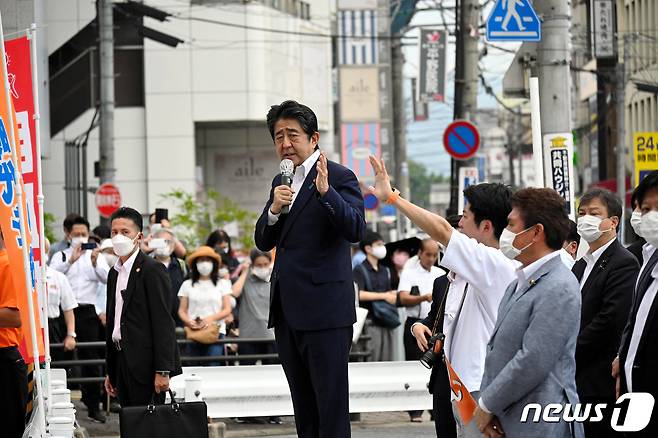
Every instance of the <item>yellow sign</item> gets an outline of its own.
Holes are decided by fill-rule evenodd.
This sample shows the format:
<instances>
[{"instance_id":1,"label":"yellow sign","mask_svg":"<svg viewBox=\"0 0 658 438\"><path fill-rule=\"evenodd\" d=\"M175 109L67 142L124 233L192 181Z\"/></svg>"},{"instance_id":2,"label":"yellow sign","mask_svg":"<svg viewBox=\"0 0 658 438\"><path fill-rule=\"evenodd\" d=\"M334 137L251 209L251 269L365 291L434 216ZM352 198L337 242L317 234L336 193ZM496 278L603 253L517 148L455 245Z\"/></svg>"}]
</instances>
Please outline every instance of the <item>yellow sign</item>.
<instances>
[{"instance_id":1,"label":"yellow sign","mask_svg":"<svg viewBox=\"0 0 658 438\"><path fill-rule=\"evenodd\" d=\"M658 169L658 132L635 132L633 136L635 171L635 186L639 185L640 181L650 172Z\"/></svg>"},{"instance_id":2,"label":"yellow sign","mask_svg":"<svg viewBox=\"0 0 658 438\"><path fill-rule=\"evenodd\" d=\"M566 143L567 139L566 137L559 136L550 139L551 143L551 148L562 148L567 147Z\"/></svg>"}]
</instances>

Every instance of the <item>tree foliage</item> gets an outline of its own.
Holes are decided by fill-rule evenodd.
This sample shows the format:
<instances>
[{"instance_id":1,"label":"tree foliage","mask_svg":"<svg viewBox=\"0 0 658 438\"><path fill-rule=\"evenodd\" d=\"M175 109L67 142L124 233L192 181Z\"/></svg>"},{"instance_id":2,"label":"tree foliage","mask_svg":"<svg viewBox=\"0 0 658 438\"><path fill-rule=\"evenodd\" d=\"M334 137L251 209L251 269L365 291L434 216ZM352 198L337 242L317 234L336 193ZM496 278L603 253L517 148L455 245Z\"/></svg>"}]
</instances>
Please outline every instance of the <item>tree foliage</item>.
<instances>
[{"instance_id":1,"label":"tree foliage","mask_svg":"<svg viewBox=\"0 0 658 438\"><path fill-rule=\"evenodd\" d=\"M199 197L180 189L175 189L161 196L164 201L171 203L175 214L169 218L172 226L175 228L180 239L186 242L190 250L204 244L209 234L214 230L223 228L232 223L237 223L239 231L239 236L232 236L234 247L248 250L255 246L253 238L257 214L243 209L231 199L223 196L214 190L208 190Z\"/></svg>"},{"instance_id":2,"label":"tree foliage","mask_svg":"<svg viewBox=\"0 0 658 438\"><path fill-rule=\"evenodd\" d=\"M429 197L432 184L437 183L441 183L445 181L445 177L443 175L439 175L429 172L425 165L413 160L408 160L409 170L409 175L411 198L414 203L425 208L430 208Z\"/></svg>"}]
</instances>

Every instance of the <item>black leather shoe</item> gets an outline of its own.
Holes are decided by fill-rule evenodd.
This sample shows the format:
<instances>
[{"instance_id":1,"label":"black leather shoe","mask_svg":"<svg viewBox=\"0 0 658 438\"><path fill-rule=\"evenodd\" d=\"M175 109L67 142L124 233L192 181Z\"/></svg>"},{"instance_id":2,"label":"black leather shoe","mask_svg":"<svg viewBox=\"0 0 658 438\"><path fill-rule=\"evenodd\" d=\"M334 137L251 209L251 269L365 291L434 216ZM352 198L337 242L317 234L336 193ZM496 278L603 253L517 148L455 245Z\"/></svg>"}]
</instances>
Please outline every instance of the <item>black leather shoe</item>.
<instances>
[{"instance_id":1,"label":"black leather shoe","mask_svg":"<svg viewBox=\"0 0 658 438\"><path fill-rule=\"evenodd\" d=\"M105 414L101 411L100 410L97 410L93 411L89 411L88 416L93 422L100 423L106 423L106 418Z\"/></svg>"}]
</instances>

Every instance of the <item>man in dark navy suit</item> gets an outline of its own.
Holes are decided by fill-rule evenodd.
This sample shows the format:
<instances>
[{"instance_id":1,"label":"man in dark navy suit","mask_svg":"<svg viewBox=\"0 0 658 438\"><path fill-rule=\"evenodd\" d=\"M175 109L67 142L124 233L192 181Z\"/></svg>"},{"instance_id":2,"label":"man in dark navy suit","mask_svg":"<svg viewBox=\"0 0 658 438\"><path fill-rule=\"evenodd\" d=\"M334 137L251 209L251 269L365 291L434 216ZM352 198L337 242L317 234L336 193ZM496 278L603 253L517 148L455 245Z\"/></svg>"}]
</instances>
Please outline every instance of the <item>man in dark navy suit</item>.
<instances>
[{"instance_id":1,"label":"man in dark navy suit","mask_svg":"<svg viewBox=\"0 0 658 438\"><path fill-rule=\"evenodd\" d=\"M280 159L291 159L295 166L292 186L281 185L281 175L274 177L269 199L256 225L255 240L259 250L268 251L276 247L276 258L271 280L271 299L269 326L274 327L278 351L291 391L298 437L303 438L341 438L350 436L348 380L348 360L352 334L352 326L356 319L354 289L352 277L350 244L361 241L366 231L362 195L356 177L349 169L328 160L318 147L319 136L317 118L311 109L294 101L286 101L279 105L272 106L267 116L268 127ZM285 215L284 206L289 206L289 213Z\"/></svg>"}]
</instances>

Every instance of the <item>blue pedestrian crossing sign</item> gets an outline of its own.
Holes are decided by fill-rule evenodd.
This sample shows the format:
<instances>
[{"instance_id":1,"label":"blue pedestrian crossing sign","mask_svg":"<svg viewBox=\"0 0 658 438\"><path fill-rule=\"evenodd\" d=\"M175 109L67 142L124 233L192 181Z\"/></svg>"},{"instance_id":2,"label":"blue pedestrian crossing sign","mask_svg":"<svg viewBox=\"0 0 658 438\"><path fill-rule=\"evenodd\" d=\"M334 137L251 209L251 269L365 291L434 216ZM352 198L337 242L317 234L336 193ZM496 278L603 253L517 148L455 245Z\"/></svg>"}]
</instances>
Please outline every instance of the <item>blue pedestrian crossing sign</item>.
<instances>
[{"instance_id":1,"label":"blue pedestrian crossing sign","mask_svg":"<svg viewBox=\"0 0 658 438\"><path fill-rule=\"evenodd\" d=\"M495 5L486 23L486 37L488 41L541 41L541 25L540 21L528 0L497 0Z\"/></svg>"}]
</instances>

